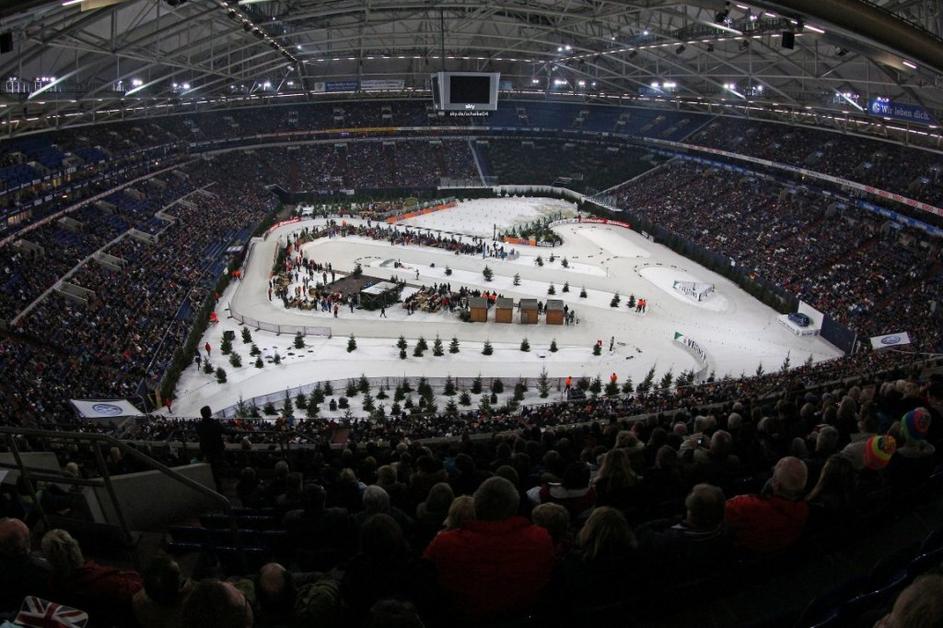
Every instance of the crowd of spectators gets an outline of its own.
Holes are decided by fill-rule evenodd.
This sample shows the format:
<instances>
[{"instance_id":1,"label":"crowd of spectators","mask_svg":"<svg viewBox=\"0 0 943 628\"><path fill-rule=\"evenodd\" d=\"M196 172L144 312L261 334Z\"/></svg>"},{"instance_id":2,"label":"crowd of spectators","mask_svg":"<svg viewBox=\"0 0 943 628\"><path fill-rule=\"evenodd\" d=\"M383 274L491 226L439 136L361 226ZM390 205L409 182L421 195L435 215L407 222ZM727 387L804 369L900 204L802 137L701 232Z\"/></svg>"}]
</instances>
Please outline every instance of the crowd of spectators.
<instances>
[{"instance_id":1,"label":"crowd of spectators","mask_svg":"<svg viewBox=\"0 0 943 628\"><path fill-rule=\"evenodd\" d=\"M20 570L15 580L6 568L5 604L34 593L84 610L106 622L147 626L261 626L306 623L329 626L470 625L534 616L543 625L571 625L590 616L610 623L633 611L637 618L665 616L665 603L684 585L688 604L716 602L715 593L696 593L703 584L753 564L758 577L776 565L782 570L816 554L822 546L833 552L884 526L887 514L920 500L939 497L923 492L929 477L943 460L943 381L937 373L926 379L866 377L860 384L819 390L794 389L769 400L732 396L710 411L691 408L627 423L617 413L585 425L550 430L535 423L509 435L483 440L467 438L429 445L398 438L352 440L341 450L322 439L313 450L226 451L218 467L246 521L266 532L241 531L251 549L256 536L282 539L246 566L222 559L214 547L175 540L194 537L193 528L171 528L168 552L201 552L201 559L187 572L171 557L159 553L142 573L105 566L85 557L80 544L64 530L45 531L35 553L29 551L30 504L16 493L4 502L2 516L22 518L0 520L0 559ZM911 592L892 604L858 609L888 621L916 611L941 613ZM65 449L57 454L78 475L94 475L85 452ZM203 455L219 451L220 431L199 426ZM121 456L111 453L108 464L121 472ZM190 454L167 450L167 463ZM391 612L404 623L383 623Z\"/></svg>"},{"instance_id":2,"label":"crowd of spectators","mask_svg":"<svg viewBox=\"0 0 943 628\"><path fill-rule=\"evenodd\" d=\"M943 340L943 311L929 295L940 280L940 243L925 235L901 228L863 210L842 207L827 197L814 196L782 187L760 178L684 161L677 161L646 174L644 179L614 192L616 204L709 251L728 257L739 268L744 268L794 294L866 337L908 330L921 348L928 351L940 351Z\"/></svg>"},{"instance_id":3,"label":"crowd of spectators","mask_svg":"<svg viewBox=\"0 0 943 628\"><path fill-rule=\"evenodd\" d=\"M808 169L853 181L939 206L943 203L943 155L935 152L909 149L900 145L847 134L841 135L809 128L799 129L779 124L755 121L745 124L743 120L731 118L719 118L690 138L688 142Z\"/></svg>"},{"instance_id":4,"label":"crowd of spectators","mask_svg":"<svg viewBox=\"0 0 943 628\"><path fill-rule=\"evenodd\" d=\"M251 166L241 168L239 160L224 158L190 168L189 184L168 186L165 191L204 187L215 180L220 167L237 178L226 185L214 185L167 209L174 221L161 233L156 244L127 235L105 250L123 262L119 271L92 261L83 264L69 281L93 292L86 304L55 292L46 297L15 326L16 336L3 341L3 359L10 374L0 385L0 397L15 421L52 424L73 414L67 405L69 398L138 397L142 385L154 387L177 349L188 335L193 316L218 279L225 250L230 243L244 244L254 225L275 208L275 200L252 175Z\"/></svg>"}]
</instances>

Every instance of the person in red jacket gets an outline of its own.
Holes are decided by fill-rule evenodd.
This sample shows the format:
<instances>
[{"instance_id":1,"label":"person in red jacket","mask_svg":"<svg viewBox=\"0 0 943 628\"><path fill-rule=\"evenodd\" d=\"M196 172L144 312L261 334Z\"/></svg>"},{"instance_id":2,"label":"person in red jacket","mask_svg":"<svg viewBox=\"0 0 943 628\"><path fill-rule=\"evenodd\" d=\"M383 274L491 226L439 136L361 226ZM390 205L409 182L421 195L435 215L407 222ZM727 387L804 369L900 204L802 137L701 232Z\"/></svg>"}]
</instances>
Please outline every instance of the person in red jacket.
<instances>
[{"instance_id":1,"label":"person in red jacket","mask_svg":"<svg viewBox=\"0 0 943 628\"><path fill-rule=\"evenodd\" d=\"M758 553L769 553L785 549L797 541L808 517L808 504L802 498L807 479L807 468L803 461L794 457L784 457L774 466L773 476L761 494L742 495L726 500L725 519L734 536L736 547Z\"/></svg>"},{"instance_id":2,"label":"person in red jacket","mask_svg":"<svg viewBox=\"0 0 943 628\"><path fill-rule=\"evenodd\" d=\"M425 550L424 557L436 564L439 586L448 593L459 613L474 619L511 617L535 604L539 593L549 582L554 562L554 548L552 539L546 529L536 526L517 514L520 504L519 493L512 483L501 477L492 477L481 484L474 494L476 519L468 522L462 528L439 533Z\"/></svg>"},{"instance_id":3,"label":"person in red jacket","mask_svg":"<svg viewBox=\"0 0 943 628\"><path fill-rule=\"evenodd\" d=\"M50 597L57 602L67 604L88 612L90 617L95 617L96 625L134 625L132 598L143 586L141 575L134 571L124 571L85 560L78 542L65 530L53 529L46 533L41 542L42 551L53 568L53 574L50 580Z\"/></svg>"}]
</instances>

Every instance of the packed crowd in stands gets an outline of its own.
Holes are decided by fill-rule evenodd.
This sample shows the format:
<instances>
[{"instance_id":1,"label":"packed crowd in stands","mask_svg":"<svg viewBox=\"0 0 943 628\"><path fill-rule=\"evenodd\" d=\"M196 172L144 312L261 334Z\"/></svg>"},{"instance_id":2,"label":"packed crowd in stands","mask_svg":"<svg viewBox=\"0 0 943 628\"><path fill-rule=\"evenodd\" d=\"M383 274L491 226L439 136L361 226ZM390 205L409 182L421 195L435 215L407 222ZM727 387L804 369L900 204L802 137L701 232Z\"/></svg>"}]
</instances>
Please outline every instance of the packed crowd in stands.
<instances>
[{"instance_id":1,"label":"packed crowd in stands","mask_svg":"<svg viewBox=\"0 0 943 628\"><path fill-rule=\"evenodd\" d=\"M187 190L208 188L212 191L195 193L166 210L174 221L162 231L156 243L144 242L128 234L104 251L122 261L121 270L112 270L92 260L82 265L68 281L95 292L86 304L57 293L47 296L14 327L18 336L3 339L1 353L5 371L11 373L0 385L0 396L12 419L21 423L53 424L72 415L67 399L139 396L141 383L152 389L189 332L193 314L218 280L227 246L231 243L243 244L252 232L253 226L274 209L275 200L252 174L253 165L224 159L225 163L206 162L189 169ZM236 178L225 186L212 185L220 165ZM101 237L84 241L84 256L108 240ZM175 184L171 186L178 194L182 186Z\"/></svg>"},{"instance_id":2,"label":"packed crowd in stands","mask_svg":"<svg viewBox=\"0 0 943 628\"><path fill-rule=\"evenodd\" d=\"M901 229L863 210L839 207L834 201L769 184L766 180L688 162L680 161L649 172L641 182L618 189L615 203L710 251L729 257L740 268L746 268L782 287L866 337L908 330L924 351L943 351L943 309L936 298L927 298L940 283L941 261L939 243L917 232Z\"/></svg>"},{"instance_id":3,"label":"packed crowd in stands","mask_svg":"<svg viewBox=\"0 0 943 628\"><path fill-rule=\"evenodd\" d=\"M742 120L731 118L719 118L685 141L809 169L893 192L938 206L943 203L943 154L933 152L907 149L897 144L873 140L851 135L838 136L832 133L808 128L799 129L774 123L758 122L744 124Z\"/></svg>"},{"instance_id":4,"label":"packed crowd in stands","mask_svg":"<svg viewBox=\"0 0 943 628\"><path fill-rule=\"evenodd\" d=\"M184 114L74 128L2 142L0 150L0 184L0 218L17 214L7 226L13 230L153 168L157 157L163 161L184 158L190 143L230 140L233 146L259 141L260 136L279 133L284 140L309 139L312 132L334 130L338 144L309 145L295 152L299 160L298 177L288 176L289 182L300 181L312 189L349 189L356 186L396 187L406 181L429 186L445 175L472 179L478 174L466 142L393 139L363 144L345 141L351 128L486 126L497 129L559 129L570 133L589 132L685 141L805 167L938 205L943 202L940 190L943 161L937 153L857 136L763 122L648 109L506 101L488 118L440 116L424 101L391 101L269 106ZM490 146L476 145L483 174L497 176L504 183L555 183L567 178L575 188L597 190L619 182L617 171L627 174L621 181L644 169L645 163L636 159L637 149L602 152L585 147L576 134L572 141L554 140L550 149L532 151L527 140L491 140ZM530 151L526 159L516 158L521 150Z\"/></svg>"},{"instance_id":5,"label":"packed crowd in stands","mask_svg":"<svg viewBox=\"0 0 943 628\"><path fill-rule=\"evenodd\" d=\"M729 395L721 406L624 422L617 413L583 426L544 430L537 422L510 436L427 445L398 438L356 440L337 450L324 439L315 450L226 450L225 431L206 410L196 429L200 458L210 463L223 490L236 499L246 562L234 547L226 516L201 516L200 525L170 527L167 545L140 571L106 566L88 558L71 533L43 527L34 502L17 489L4 491L0 524L3 610L15 610L24 595L36 595L86 611L97 625L182 626L472 626L514 622L530 615L539 625L568 626L591 618L610 626L630 615L637 621L653 623L685 609L669 605L681 591L701 617L733 590L709 584L739 576L759 582L801 571L816 555L849 549L876 536L915 504L940 498L928 482L943 461L943 380L937 372L926 379L869 377L856 385L816 391L796 389L768 401ZM935 626L943 619L941 579L931 572L940 565L939 551L917 558L893 591L906 593L855 607L855 626L921 615L924 623L889 623L893 626ZM89 449L63 448L56 451L68 474L95 478L97 470ZM46 511L72 512L78 503L71 491L48 487L39 494ZM190 451L156 446L147 452L170 464L189 461ZM134 471L134 463L113 449L106 462L111 473ZM793 613L779 592L766 614Z\"/></svg>"}]
</instances>

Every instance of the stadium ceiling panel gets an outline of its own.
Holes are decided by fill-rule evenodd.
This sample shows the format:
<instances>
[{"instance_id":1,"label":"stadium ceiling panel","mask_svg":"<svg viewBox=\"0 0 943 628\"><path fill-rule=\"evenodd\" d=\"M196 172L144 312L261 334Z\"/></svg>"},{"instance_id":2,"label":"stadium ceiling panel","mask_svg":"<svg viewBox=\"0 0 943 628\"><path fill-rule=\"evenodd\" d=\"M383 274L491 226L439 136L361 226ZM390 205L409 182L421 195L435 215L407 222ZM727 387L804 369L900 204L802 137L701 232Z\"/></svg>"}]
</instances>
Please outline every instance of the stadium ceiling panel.
<instances>
[{"instance_id":1,"label":"stadium ceiling panel","mask_svg":"<svg viewBox=\"0 0 943 628\"><path fill-rule=\"evenodd\" d=\"M938 0L836 0L722 1L677 2L669 0L474 0L413 1L363 0L29 0L0 5L0 36L9 33L10 50L0 55L0 119L7 134L188 109L233 106L270 99L315 99L336 86L363 89L367 84L406 94L425 93L430 73L442 69L502 72L503 90L527 97L630 101L641 99L652 104L790 119L801 116L804 123L841 125L865 116L869 100L879 97L923 107L940 120L943 112L943 10Z\"/></svg>"}]
</instances>

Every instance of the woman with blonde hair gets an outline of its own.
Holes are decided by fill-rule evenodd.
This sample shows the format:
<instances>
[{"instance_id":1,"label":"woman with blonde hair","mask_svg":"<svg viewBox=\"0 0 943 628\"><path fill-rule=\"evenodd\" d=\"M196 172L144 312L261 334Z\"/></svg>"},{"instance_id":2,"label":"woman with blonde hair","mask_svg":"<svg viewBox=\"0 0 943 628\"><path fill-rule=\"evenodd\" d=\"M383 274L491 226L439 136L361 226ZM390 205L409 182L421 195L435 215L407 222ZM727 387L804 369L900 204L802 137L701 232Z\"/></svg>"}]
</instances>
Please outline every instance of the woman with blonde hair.
<instances>
[{"instance_id":1,"label":"woman with blonde hair","mask_svg":"<svg viewBox=\"0 0 943 628\"><path fill-rule=\"evenodd\" d=\"M640 478L634 473L627 451L619 447L606 453L595 480L596 506L610 506L618 509L626 513L632 512L638 508L640 501L641 485Z\"/></svg>"},{"instance_id":2,"label":"woman with blonde hair","mask_svg":"<svg viewBox=\"0 0 943 628\"><path fill-rule=\"evenodd\" d=\"M636 538L623 514L613 507L599 507L594 510L577 536L577 547L566 557L554 583L554 599L561 601L561 605L573 611L574 618L580 616L580 609L602 605L629 595L638 583L638 574L644 573L643 566L638 563Z\"/></svg>"}]
</instances>

